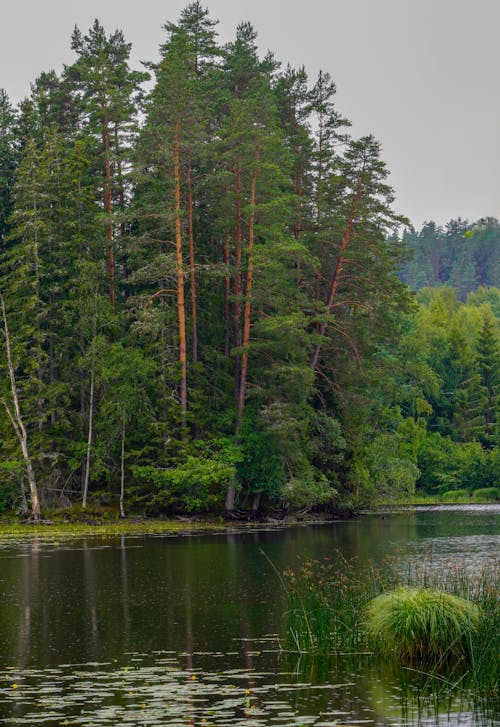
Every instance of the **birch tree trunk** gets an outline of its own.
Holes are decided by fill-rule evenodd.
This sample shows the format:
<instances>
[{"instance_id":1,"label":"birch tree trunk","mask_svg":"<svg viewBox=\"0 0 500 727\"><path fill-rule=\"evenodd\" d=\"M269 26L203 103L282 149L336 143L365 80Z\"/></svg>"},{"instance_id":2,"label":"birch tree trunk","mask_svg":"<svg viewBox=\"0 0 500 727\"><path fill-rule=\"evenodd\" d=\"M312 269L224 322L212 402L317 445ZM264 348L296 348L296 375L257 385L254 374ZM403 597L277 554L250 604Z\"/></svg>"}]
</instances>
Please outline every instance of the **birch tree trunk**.
<instances>
[{"instance_id":1,"label":"birch tree trunk","mask_svg":"<svg viewBox=\"0 0 500 727\"><path fill-rule=\"evenodd\" d=\"M93 423L94 401L94 382L95 378L94 369L92 368L91 373L89 403L89 419L87 443L87 449L84 480L83 484L82 503L82 507L85 511L87 504L88 490L89 486L91 453L93 436Z\"/></svg>"},{"instance_id":2,"label":"birch tree trunk","mask_svg":"<svg viewBox=\"0 0 500 727\"><path fill-rule=\"evenodd\" d=\"M119 503L120 513L120 517L125 518L124 504L125 484L125 435L126 431L125 424L124 422L122 426L121 441L121 467L120 490L120 499Z\"/></svg>"},{"instance_id":3,"label":"birch tree trunk","mask_svg":"<svg viewBox=\"0 0 500 727\"><path fill-rule=\"evenodd\" d=\"M29 452L27 432L22 417L20 406L14 367L12 359L10 339L7 318L4 301L2 296L0 296L4 328L3 330L5 338L7 363L14 411L11 410L7 402L3 400L4 405L9 418L12 424L22 450L30 491L32 516L34 520L40 520L40 503L34 470Z\"/></svg>"}]
</instances>

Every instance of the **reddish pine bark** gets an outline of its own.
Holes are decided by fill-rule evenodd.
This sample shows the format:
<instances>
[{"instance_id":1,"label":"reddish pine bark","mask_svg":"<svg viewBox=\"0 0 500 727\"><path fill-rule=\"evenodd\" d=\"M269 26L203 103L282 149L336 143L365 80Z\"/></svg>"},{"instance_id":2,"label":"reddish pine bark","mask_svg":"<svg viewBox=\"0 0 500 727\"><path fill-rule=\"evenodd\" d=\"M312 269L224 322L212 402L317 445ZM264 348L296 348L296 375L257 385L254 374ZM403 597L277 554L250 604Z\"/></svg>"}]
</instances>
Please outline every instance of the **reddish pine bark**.
<instances>
[{"instance_id":1,"label":"reddish pine bark","mask_svg":"<svg viewBox=\"0 0 500 727\"><path fill-rule=\"evenodd\" d=\"M330 284L327 300L327 312L331 313L345 260L344 254L349 244L356 214L362 195L364 187L364 166L363 166L347 224L345 229L340 248L339 256ZM311 360L310 367L316 372L321 349L321 341L316 344ZM327 328L327 321L325 320L319 327L318 333L321 339L324 336Z\"/></svg>"},{"instance_id":2,"label":"reddish pine bark","mask_svg":"<svg viewBox=\"0 0 500 727\"><path fill-rule=\"evenodd\" d=\"M228 233L225 238L224 251L224 263L226 268L225 283L224 311L225 327L225 338L224 355L229 358L230 346L230 304L231 284L229 272L230 256L230 237Z\"/></svg>"},{"instance_id":3,"label":"reddish pine bark","mask_svg":"<svg viewBox=\"0 0 500 727\"><path fill-rule=\"evenodd\" d=\"M241 342L241 332L240 328L241 322L241 304L240 300L241 292L241 269L242 247L242 226L241 203L241 163L238 157L236 172L236 189L235 212L236 216L235 223L235 262L234 295L234 344L237 348ZM234 370L236 394L238 397L241 367L241 361L238 355L235 361L235 372Z\"/></svg>"},{"instance_id":4,"label":"reddish pine bark","mask_svg":"<svg viewBox=\"0 0 500 727\"><path fill-rule=\"evenodd\" d=\"M250 340L250 323L252 308L253 263L254 232L255 222L256 189L258 170L258 165L260 156L259 147L257 141L255 153L255 167L252 177L250 197L250 211L248 241L248 249L247 268L245 292L245 302L243 316L243 331L241 363L240 381L238 391L237 430L238 432L241 425L245 404L248 364L248 348Z\"/></svg>"},{"instance_id":5,"label":"reddish pine bark","mask_svg":"<svg viewBox=\"0 0 500 727\"><path fill-rule=\"evenodd\" d=\"M112 198L111 181L112 177L111 170L110 138L109 123L105 116L103 124L103 142L105 154L105 176L103 194L103 198L104 210L107 217L106 228L107 262L107 268L109 283L109 297L114 310L115 305L115 270L114 251L112 213Z\"/></svg>"},{"instance_id":6,"label":"reddish pine bark","mask_svg":"<svg viewBox=\"0 0 500 727\"><path fill-rule=\"evenodd\" d=\"M182 425L186 426L187 400L187 372L186 339L185 303L184 290L184 272L182 246L181 212L180 168L179 119L177 118L175 123L173 156L174 166L175 212L175 241L177 276L177 298L178 320L180 379L180 398L182 417Z\"/></svg>"},{"instance_id":7,"label":"reddish pine bark","mask_svg":"<svg viewBox=\"0 0 500 727\"><path fill-rule=\"evenodd\" d=\"M198 345L197 322L197 305L196 282L195 259L193 216L192 181L191 180L191 163L189 160L187 170L188 211L188 225L189 249L191 296L191 314L192 336L192 359L195 364L198 360Z\"/></svg>"}]
</instances>

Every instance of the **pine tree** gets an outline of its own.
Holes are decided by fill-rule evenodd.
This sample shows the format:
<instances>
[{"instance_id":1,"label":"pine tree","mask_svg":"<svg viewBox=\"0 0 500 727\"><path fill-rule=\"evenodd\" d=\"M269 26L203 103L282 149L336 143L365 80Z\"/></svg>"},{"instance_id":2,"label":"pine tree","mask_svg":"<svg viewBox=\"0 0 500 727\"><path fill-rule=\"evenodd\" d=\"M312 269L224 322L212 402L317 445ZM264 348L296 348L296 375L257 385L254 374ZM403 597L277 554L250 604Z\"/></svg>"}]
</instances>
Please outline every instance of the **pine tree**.
<instances>
[{"instance_id":1,"label":"pine tree","mask_svg":"<svg viewBox=\"0 0 500 727\"><path fill-rule=\"evenodd\" d=\"M73 87L73 95L81 114L86 131L94 141L99 167L96 181L101 190L102 212L101 218L105 233L105 243L110 301L114 308L116 300L116 284L117 248L116 229L121 229L115 214L122 207L122 220L125 197L124 169L127 165L126 157L134 127L140 83L147 78L147 74L132 71L129 66L131 45L126 42L121 31L116 31L107 37L103 27L95 20L87 35L83 35L77 27L72 34L72 49L78 54L75 63L65 69L65 80Z\"/></svg>"},{"instance_id":2,"label":"pine tree","mask_svg":"<svg viewBox=\"0 0 500 727\"><path fill-rule=\"evenodd\" d=\"M316 371L320 365L320 356L329 330L345 337L347 342L356 350L355 338L349 335L349 318L354 310L362 310L374 320L393 317L396 305L407 306L407 295L395 275L396 267L402 255L402 246L396 241L388 242L388 232L398 221L390 206L393 200L392 191L385 182L387 171L379 156L379 146L372 136L350 143L342 163L342 178L335 171L329 189L329 207L323 218L323 226L314 248L320 263L321 294L325 303L316 331L316 342L311 359L311 368Z\"/></svg>"},{"instance_id":3,"label":"pine tree","mask_svg":"<svg viewBox=\"0 0 500 727\"><path fill-rule=\"evenodd\" d=\"M191 278L192 310L195 320L193 327L193 340L197 358L196 307L192 171L194 161L198 158L203 132L202 96L198 73L200 61L193 48L193 43L182 27L169 26L170 38L162 48L163 58L156 71L156 85L149 100L147 120L140 139L137 164L138 190L136 194L136 207L138 215L142 220L143 242L150 234L155 241L157 253L146 253L149 264L162 260L168 282L152 293L152 297L174 291L176 296L179 374L179 392L182 426L186 426L188 406L188 378L187 327L185 281L189 269ZM187 236L190 265L185 265ZM172 238L174 254L168 252Z\"/></svg>"}]
</instances>

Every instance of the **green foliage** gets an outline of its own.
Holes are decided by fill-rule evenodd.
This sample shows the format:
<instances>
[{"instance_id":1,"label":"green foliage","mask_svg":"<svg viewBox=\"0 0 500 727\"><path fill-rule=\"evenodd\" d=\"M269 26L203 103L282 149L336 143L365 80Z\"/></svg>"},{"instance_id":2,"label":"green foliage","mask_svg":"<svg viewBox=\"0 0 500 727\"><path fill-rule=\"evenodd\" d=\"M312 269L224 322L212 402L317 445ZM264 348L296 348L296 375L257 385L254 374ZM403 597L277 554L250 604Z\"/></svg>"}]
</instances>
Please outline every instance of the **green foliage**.
<instances>
[{"instance_id":1,"label":"green foliage","mask_svg":"<svg viewBox=\"0 0 500 727\"><path fill-rule=\"evenodd\" d=\"M473 295L478 286L485 287L498 284L500 265L499 249L500 227L498 221L492 218L484 218L471 225L460 218L449 222L444 228L438 226L433 222L428 222L418 231L408 227L403 234L403 240L413 252L413 256L403 267L401 273L402 278L411 287L418 290L425 287L437 287L444 284L455 288L460 300L465 300L468 294Z\"/></svg>"},{"instance_id":2,"label":"green foliage","mask_svg":"<svg viewBox=\"0 0 500 727\"><path fill-rule=\"evenodd\" d=\"M286 505L294 508L309 509L323 505L332 505L337 499L338 492L325 477L320 472L306 471L288 479L283 489L282 497Z\"/></svg>"},{"instance_id":3,"label":"green foliage","mask_svg":"<svg viewBox=\"0 0 500 727\"><path fill-rule=\"evenodd\" d=\"M220 509L223 504L227 489L236 483L236 467L242 458L240 450L228 441L221 440L207 447L204 453L187 455L184 461L176 466L162 469L148 465L137 465L132 468L132 474L136 482L130 489L130 500L133 507L141 507L149 513L186 511L195 512Z\"/></svg>"},{"instance_id":4,"label":"green foliage","mask_svg":"<svg viewBox=\"0 0 500 727\"><path fill-rule=\"evenodd\" d=\"M422 442L418 454L417 463L420 471L419 486L424 492L441 494L449 490L460 489L474 490L478 488L494 485L498 477L498 463L494 453L485 452L478 442L462 443L455 443L449 438L436 433L428 433Z\"/></svg>"},{"instance_id":5,"label":"green foliage","mask_svg":"<svg viewBox=\"0 0 500 727\"><path fill-rule=\"evenodd\" d=\"M401 587L393 591L381 594L367 605L367 627L369 636L376 645L378 650L388 655L394 654L402 659L433 662L452 657L470 656L470 635L479 626L480 614L478 607L469 601L447 593L429 589Z\"/></svg>"},{"instance_id":6,"label":"green foliage","mask_svg":"<svg viewBox=\"0 0 500 727\"><path fill-rule=\"evenodd\" d=\"M279 500L286 477L283 457L278 443L264 427L262 420L258 416L256 411L247 409L240 433L240 446L242 455L237 467L238 480L243 483L247 490L252 493L262 493L271 501Z\"/></svg>"},{"instance_id":7,"label":"green foliage","mask_svg":"<svg viewBox=\"0 0 500 727\"><path fill-rule=\"evenodd\" d=\"M386 412L393 431L378 432L356 453L354 463L350 473L350 478L357 503L366 506L381 501L408 499L415 493L415 484L420 474L416 461L417 457L415 449L423 437L421 428L410 419L402 420L393 412Z\"/></svg>"},{"instance_id":8,"label":"green foliage","mask_svg":"<svg viewBox=\"0 0 500 727\"><path fill-rule=\"evenodd\" d=\"M12 210L15 170L18 160L18 154L16 148L15 119L15 112L10 103L7 94L4 89L0 89L0 242L3 242L8 233L9 228L9 224L8 220Z\"/></svg>"},{"instance_id":9,"label":"green foliage","mask_svg":"<svg viewBox=\"0 0 500 727\"><path fill-rule=\"evenodd\" d=\"M177 22L167 22L150 93L140 87L147 76L129 67L131 47L119 29L108 34L97 19L86 34L75 28L70 45L76 56L59 77L53 70L35 79L30 97L13 109L4 91L0 93L0 286L8 311L14 365L30 450L43 501L55 506L71 493L76 501L83 481L100 501L115 502L118 490L139 508L152 511L199 511L225 504L240 510L259 504L304 509L332 503L365 504L411 498L416 486L429 493L496 486L500 467L498 290L493 287L498 259L498 222L489 219L470 225L458 220L441 229L430 223L419 233L409 230L403 236L416 255L411 263L397 228L406 221L394 214L387 170L374 137L350 138L348 122L336 107L334 82L324 70L310 83L305 69L282 68L271 54L260 58L256 32L248 22L239 24L235 38L221 47L208 11L196 2L183 9ZM9 462L19 458L19 444L6 411L0 410L1 457ZM20 481L9 475L2 508L22 500ZM402 268L405 281L422 288L416 304L397 274ZM9 398L8 377L2 376L0 394Z\"/></svg>"},{"instance_id":10,"label":"green foliage","mask_svg":"<svg viewBox=\"0 0 500 727\"><path fill-rule=\"evenodd\" d=\"M0 513L4 513L14 509L19 505L22 493L21 486L25 472L24 463L18 460L5 460L0 462Z\"/></svg>"},{"instance_id":11,"label":"green foliage","mask_svg":"<svg viewBox=\"0 0 500 727\"><path fill-rule=\"evenodd\" d=\"M496 502L500 501L500 487L490 487L488 488L478 488L472 492L472 500L482 502Z\"/></svg>"}]
</instances>

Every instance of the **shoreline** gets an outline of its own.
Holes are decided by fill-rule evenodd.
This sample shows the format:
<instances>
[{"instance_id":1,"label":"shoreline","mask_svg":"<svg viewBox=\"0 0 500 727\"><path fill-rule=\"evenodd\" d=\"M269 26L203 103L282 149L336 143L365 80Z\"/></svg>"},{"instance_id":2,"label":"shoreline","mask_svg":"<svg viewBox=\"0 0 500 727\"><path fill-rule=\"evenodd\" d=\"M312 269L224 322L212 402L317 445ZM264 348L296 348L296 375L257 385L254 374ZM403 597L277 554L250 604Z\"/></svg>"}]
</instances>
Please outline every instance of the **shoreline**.
<instances>
[{"instance_id":1,"label":"shoreline","mask_svg":"<svg viewBox=\"0 0 500 727\"><path fill-rule=\"evenodd\" d=\"M163 535L170 536L200 534L242 533L265 529L280 529L347 522L368 516L384 516L433 509L466 509L500 505L492 501L481 503L448 503L444 502L422 503L388 503L370 508L356 510L349 508L327 511L318 511L307 513L296 513L274 517L270 515L249 519L235 519L207 514L202 516L180 516L176 518L164 519L133 516L124 519L104 518L91 519L90 513L87 518L81 516L79 520L66 521L58 519L62 514L53 520L43 520L37 523L28 520L10 519L0 519L0 541L18 538L26 539L37 537L49 539L97 536L103 537Z\"/></svg>"},{"instance_id":2,"label":"shoreline","mask_svg":"<svg viewBox=\"0 0 500 727\"><path fill-rule=\"evenodd\" d=\"M304 515L297 513L282 517L264 516L260 518L244 519L218 517L210 514L190 518L186 516L168 519L131 517L122 519L91 520L91 518L68 522L56 520L41 520L41 522L0 519L0 540L6 539L40 537L49 539L62 537L73 538L92 536L110 537L123 536L171 535L208 534L230 532L249 532L261 529L274 529L279 530L287 528L347 521L357 519L359 515L356 511L339 510L338 512L311 513Z\"/></svg>"}]
</instances>

